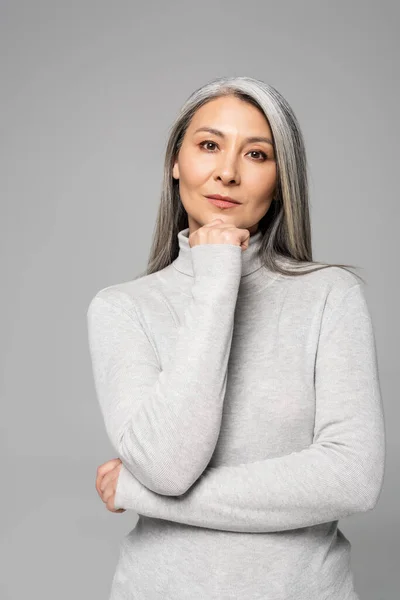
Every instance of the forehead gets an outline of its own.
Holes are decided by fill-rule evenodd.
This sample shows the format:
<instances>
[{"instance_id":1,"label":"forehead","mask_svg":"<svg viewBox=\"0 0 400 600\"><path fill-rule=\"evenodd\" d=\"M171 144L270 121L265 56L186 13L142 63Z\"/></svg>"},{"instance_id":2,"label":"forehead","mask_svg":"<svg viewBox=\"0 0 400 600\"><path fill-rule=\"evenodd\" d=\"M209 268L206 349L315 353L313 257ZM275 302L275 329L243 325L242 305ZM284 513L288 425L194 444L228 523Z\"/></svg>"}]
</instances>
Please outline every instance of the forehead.
<instances>
[{"instance_id":1,"label":"forehead","mask_svg":"<svg viewBox=\"0 0 400 600\"><path fill-rule=\"evenodd\" d=\"M223 129L228 135L230 130L241 133L244 135L255 134L267 134L271 135L271 130L267 120L263 112L255 106L238 98L231 96L215 98L203 105L197 110L192 119L188 130L193 131L201 126L208 126Z\"/></svg>"}]
</instances>

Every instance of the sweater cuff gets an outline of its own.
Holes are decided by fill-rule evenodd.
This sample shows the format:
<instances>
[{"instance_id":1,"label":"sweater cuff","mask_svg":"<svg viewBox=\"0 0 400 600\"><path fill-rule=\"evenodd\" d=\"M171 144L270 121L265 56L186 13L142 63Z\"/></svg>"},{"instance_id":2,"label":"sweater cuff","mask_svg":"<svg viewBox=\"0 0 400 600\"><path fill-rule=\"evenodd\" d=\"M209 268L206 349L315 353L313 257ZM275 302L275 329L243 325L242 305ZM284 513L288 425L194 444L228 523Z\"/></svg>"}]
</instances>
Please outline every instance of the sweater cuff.
<instances>
[{"instance_id":1,"label":"sweater cuff","mask_svg":"<svg viewBox=\"0 0 400 600\"><path fill-rule=\"evenodd\" d=\"M240 280L242 268L242 250L241 246L230 244L225 244L201 244L191 247L191 254L193 270L195 278L201 277L205 277L218 280L219 278Z\"/></svg>"},{"instance_id":2,"label":"sweater cuff","mask_svg":"<svg viewBox=\"0 0 400 600\"><path fill-rule=\"evenodd\" d=\"M129 497L129 490L128 483L131 479L133 477L129 471L122 462L120 472L118 478L116 490L114 498L114 506L115 510L121 509L125 509L130 508L126 505L126 501Z\"/></svg>"}]
</instances>

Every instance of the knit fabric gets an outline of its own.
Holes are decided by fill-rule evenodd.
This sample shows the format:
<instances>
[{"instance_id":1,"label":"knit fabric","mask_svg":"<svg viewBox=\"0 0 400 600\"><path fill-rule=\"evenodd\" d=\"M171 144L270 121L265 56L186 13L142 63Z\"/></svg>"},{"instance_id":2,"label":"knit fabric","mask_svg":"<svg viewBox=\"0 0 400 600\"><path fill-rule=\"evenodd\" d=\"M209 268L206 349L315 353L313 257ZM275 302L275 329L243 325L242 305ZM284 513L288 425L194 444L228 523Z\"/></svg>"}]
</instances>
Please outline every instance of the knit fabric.
<instances>
[{"instance_id":1,"label":"knit fabric","mask_svg":"<svg viewBox=\"0 0 400 600\"><path fill-rule=\"evenodd\" d=\"M122 461L114 505L140 515L136 525L121 541L119 559L111 587L110 600L224 600L358 600L350 564L351 545L338 526L338 519L375 508L383 483L385 459L385 432L373 325L362 284L354 274L336 266L295 277L279 274L263 266L259 254L262 232L252 235L246 251L234 244L202 244L190 248L188 227L178 233L179 255L171 264L156 273L101 289L92 299L87 311L89 344L97 396L110 442ZM281 257L281 263L292 267L293 261Z\"/></svg>"}]
</instances>

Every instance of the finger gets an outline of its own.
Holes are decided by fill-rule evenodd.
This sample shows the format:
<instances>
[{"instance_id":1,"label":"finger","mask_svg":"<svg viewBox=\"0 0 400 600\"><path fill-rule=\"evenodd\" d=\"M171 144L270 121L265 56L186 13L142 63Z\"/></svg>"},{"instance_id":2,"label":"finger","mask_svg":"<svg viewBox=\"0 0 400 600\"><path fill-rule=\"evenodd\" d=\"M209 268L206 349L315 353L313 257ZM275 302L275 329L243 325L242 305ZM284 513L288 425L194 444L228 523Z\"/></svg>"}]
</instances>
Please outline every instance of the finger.
<instances>
[{"instance_id":1,"label":"finger","mask_svg":"<svg viewBox=\"0 0 400 600\"><path fill-rule=\"evenodd\" d=\"M104 492L109 484L109 482L111 478L110 474L112 470L103 475L99 475L96 479L96 489L99 495L103 502L105 502L105 499Z\"/></svg>"},{"instance_id":2,"label":"finger","mask_svg":"<svg viewBox=\"0 0 400 600\"><path fill-rule=\"evenodd\" d=\"M100 487L102 501L106 504L107 509L113 512L124 512L126 509L115 509L115 501L116 487L117 487L120 469L120 465L116 465L118 466L111 472L105 475L102 480Z\"/></svg>"},{"instance_id":3,"label":"finger","mask_svg":"<svg viewBox=\"0 0 400 600\"><path fill-rule=\"evenodd\" d=\"M112 477L110 473L106 473L101 479L99 486L100 493L102 497L103 501L105 501L106 497L105 492L109 486L110 481Z\"/></svg>"},{"instance_id":4,"label":"finger","mask_svg":"<svg viewBox=\"0 0 400 600\"><path fill-rule=\"evenodd\" d=\"M122 461L118 458L114 458L116 459L111 459L98 467L97 470L98 473L104 474L113 468L116 468L114 467Z\"/></svg>"},{"instance_id":5,"label":"finger","mask_svg":"<svg viewBox=\"0 0 400 600\"><path fill-rule=\"evenodd\" d=\"M106 507L110 512L119 513L125 512L125 509L116 509L115 506L115 493L111 493L108 497L106 503Z\"/></svg>"},{"instance_id":6,"label":"finger","mask_svg":"<svg viewBox=\"0 0 400 600\"><path fill-rule=\"evenodd\" d=\"M100 493L99 486L103 476L110 471L120 464L121 464L122 461L118 458L114 459L112 459L101 465L97 468L95 484L95 487L98 493Z\"/></svg>"},{"instance_id":7,"label":"finger","mask_svg":"<svg viewBox=\"0 0 400 600\"><path fill-rule=\"evenodd\" d=\"M98 475L96 478L96 482L95 487L98 494L103 501L102 481L104 476L102 475Z\"/></svg>"},{"instance_id":8,"label":"finger","mask_svg":"<svg viewBox=\"0 0 400 600\"><path fill-rule=\"evenodd\" d=\"M111 512L117 512L115 508L115 487L111 482L112 478L108 478L107 484L105 485L104 490L103 497L103 501L106 505L107 510ZM120 512L119 508L118 512Z\"/></svg>"}]
</instances>

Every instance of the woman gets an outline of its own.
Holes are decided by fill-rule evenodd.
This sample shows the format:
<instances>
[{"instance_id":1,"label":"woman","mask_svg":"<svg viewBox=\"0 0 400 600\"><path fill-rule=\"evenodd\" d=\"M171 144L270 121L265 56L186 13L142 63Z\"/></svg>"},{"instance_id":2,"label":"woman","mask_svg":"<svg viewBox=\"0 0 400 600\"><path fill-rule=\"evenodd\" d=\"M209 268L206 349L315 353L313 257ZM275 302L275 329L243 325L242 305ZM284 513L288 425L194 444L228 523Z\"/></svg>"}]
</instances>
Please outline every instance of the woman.
<instances>
[{"instance_id":1,"label":"woman","mask_svg":"<svg viewBox=\"0 0 400 600\"><path fill-rule=\"evenodd\" d=\"M338 527L339 518L373 509L380 494L384 474L385 434L373 327L360 278L344 266L312 261L305 149L299 125L289 105L273 87L249 77L218 78L191 94L172 127L166 153L164 185L148 270L133 280L101 289L91 301L88 311L89 343L98 398L109 438L119 457L99 466L95 487L110 511L121 512L129 508L140 515L136 527L124 537L109 599L184 599L357 600L350 563L350 543ZM210 198L215 195L229 196L234 204Z\"/></svg>"}]
</instances>

